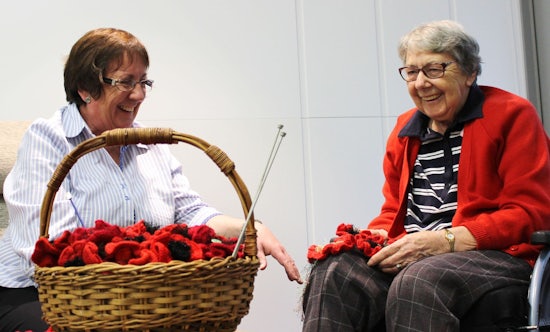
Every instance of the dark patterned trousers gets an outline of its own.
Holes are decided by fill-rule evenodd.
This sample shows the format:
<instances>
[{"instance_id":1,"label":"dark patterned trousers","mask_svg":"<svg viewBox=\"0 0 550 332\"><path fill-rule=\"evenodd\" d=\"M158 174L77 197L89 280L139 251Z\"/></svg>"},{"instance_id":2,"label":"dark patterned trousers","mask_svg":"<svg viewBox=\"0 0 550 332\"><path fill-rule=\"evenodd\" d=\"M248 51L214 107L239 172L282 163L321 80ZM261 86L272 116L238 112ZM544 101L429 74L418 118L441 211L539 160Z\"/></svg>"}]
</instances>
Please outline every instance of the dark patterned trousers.
<instances>
[{"instance_id":1,"label":"dark patterned trousers","mask_svg":"<svg viewBox=\"0 0 550 332\"><path fill-rule=\"evenodd\" d=\"M483 250L479 251L456 252L428 257L407 266L396 277L367 266L366 259L353 253L344 253L316 263L312 268L303 298L304 319L302 332L384 331L403 331L436 332L460 330L460 319L480 297L489 291L510 285L521 285L528 286L532 267L523 260L499 251Z\"/></svg>"}]
</instances>

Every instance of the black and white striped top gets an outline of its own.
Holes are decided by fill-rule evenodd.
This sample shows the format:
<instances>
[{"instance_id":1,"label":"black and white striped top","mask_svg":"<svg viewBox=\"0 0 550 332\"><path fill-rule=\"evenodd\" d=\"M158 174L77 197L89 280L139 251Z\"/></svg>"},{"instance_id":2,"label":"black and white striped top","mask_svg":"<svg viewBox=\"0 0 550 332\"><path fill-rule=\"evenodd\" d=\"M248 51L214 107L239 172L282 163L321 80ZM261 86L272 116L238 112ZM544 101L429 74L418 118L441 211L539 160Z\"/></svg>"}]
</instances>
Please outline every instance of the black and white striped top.
<instances>
[{"instance_id":1,"label":"black and white striped top","mask_svg":"<svg viewBox=\"0 0 550 332\"><path fill-rule=\"evenodd\" d=\"M421 136L422 143L419 153L415 162L413 174L410 181L410 189L408 194L407 215L405 222L405 228L408 233L424 230L437 230L450 227L452 218L457 208L457 184L458 164L460 156L462 140L462 125L443 135L427 129L425 135Z\"/></svg>"},{"instance_id":2,"label":"black and white striped top","mask_svg":"<svg viewBox=\"0 0 550 332\"><path fill-rule=\"evenodd\" d=\"M408 191L407 214L404 223L405 230L409 233L427 230L439 230L451 227L453 217L457 209L458 175L464 125L474 119L483 117L482 107L485 96L477 84L473 84L465 104L457 116L455 124L448 129L446 133L442 134L432 131L428 128L429 118L418 110L406 126L399 133L400 137L407 136L421 139L421 146L415 164Z\"/></svg>"}]
</instances>

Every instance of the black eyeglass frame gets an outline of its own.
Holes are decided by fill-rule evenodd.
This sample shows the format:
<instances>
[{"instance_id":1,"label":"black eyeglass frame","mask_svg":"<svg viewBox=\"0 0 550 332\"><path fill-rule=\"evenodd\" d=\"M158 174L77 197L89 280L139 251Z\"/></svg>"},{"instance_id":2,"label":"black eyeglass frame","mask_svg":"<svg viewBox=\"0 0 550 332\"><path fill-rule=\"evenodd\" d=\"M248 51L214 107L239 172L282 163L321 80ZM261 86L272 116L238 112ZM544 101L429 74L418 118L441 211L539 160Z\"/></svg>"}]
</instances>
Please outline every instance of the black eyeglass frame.
<instances>
[{"instance_id":1,"label":"black eyeglass frame","mask_svg":"<svg viewBox=\"0 0 550 332\"><path fill-rule=\"evenodd\" d=\"M119 91L124 92L132 91L138 83L144 91L148 91L152 90L154 81L155 80L145 79L137 81L131 80L122 80L109 78L100 76L100 80L104 83L116 87Z\"/></svg>"},{"instance_id":2,"label":"black eyeglass frame","mask_svg":"<svg viewBox=\"0 0 550 332\"><path fill-rule=\"evenodd\" d=\"M434 79L440 78L444 76L447 66L453 63L456 63L456 61L447 61L449 62L437 63L431 63L427 64L421 68L416 68L417 70L416 76L412 79L407 78L407 72L404 72L405 69L410 68L415 68L415 67L406 66L398 68L398 71L401 77L407 82L412 82L416 81L421 70L427 78ZM441 68L433 68L433 66L441 66ZM433 71L429 71L430 68ZM435 75L433 72L435 69Z\"/></svg>"}]
</instances>

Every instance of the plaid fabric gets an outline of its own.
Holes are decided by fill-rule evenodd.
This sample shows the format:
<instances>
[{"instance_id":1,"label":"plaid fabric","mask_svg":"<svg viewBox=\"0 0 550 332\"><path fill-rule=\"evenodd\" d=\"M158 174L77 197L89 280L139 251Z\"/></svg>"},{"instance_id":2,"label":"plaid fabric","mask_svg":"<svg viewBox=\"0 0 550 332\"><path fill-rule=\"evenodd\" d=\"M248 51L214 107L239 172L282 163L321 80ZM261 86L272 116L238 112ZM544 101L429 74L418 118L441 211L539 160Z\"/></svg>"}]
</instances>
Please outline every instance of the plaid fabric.
<instances>
[{"instance_id":1,"label":"plaid fabric","mask_svg":"<svg viewBox=\"0 0 550 332\"><path fill-rule=\"evenodd\" d=\"M303 303L304 319L303 332L316 332L373 331L375 327L383 317L386 298L393 276L367 266L365 258L350 252L329 257L325 260L317 262L313 267L310 274L308 283L304 292Z\"/></svg>"},{"instance_id":2,"label":"plaid fabric","mask_svg":"<svg viewBox=\"0 0 550 332\"><path fill-rule=\"evenodd\" d=\"M459 331L460 325L459 318L464 316L475 301L490 290L512 285L528 285L531 271L531 267L523 260L498 251L470 251L451 253L428 257L408 266L394 277L367 266L365 260L353 254L341 254L320 262L313 267L305 290L303 303L304 315L303 332L383 331L381 322L385 317L387 331Z\"/></svg>"}]
</instances>

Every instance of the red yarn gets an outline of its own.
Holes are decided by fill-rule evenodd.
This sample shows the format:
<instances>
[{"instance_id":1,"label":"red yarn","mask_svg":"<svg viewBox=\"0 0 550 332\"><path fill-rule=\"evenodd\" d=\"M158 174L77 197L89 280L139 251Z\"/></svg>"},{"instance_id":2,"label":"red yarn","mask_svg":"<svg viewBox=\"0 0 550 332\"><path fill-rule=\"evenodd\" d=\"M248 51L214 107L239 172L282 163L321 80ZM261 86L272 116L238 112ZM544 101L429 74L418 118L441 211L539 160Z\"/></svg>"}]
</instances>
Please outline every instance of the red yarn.
<instances>
[{"instance_id":1,"label":"red yarn","mask_svg":"<svg viewBox=\"0 0 550 332\"><path fill-rule=\"evenodd\" d=\"M101 263L102 260L98 253L98 248L96 244L87 240L78 240L73 243L65 248L61 253L59 257L58 264L60 266L65 266L71 262L75 261L80 260L85 264L94 264Z\"/></svg>"},{"instance_id":2,"label":"red yarn","mask_svg":"<svg viewBox=\"0 0 550 332\"><path fill-rule=\"evenodd\" d=\"M307 254L307 258L310 263L325 259L331 255L336 255L345 252L355 250L368 258L375 254L385 246L385 239L378 235L373 235L370 230L365 230L359 231L352 225L343 223L337 226L336 233L337 237L332 239L331 242L322 246L318 245L311 245L308 249Z\"/></svg>"},{"instance_id":3,"label":"red yarn","mask_svg":"<svg viewBox=\"0 0 550 332\"><path fill-rule=\"evenodd\" d=\"M142 220L133 225L124 228L110 224L102 220L96 220L94 228L78 228L71 232L67 231L63 232L60 237L52 241L41 237L36 243L32 257L32 261L41 267L64 266L79 266L85 264L95 264L103 262L113 262L123 265L128 264L141 265L156 262L168 262L174 259L189 261L219 257L223 258L232 254L237 238L228 239L222 236L218 236L212 228L206 225L189 227L185 224L173 224L157 229L149 226ZM244 257L243 251L239 250L238 257ZM153 235L148 231L154 231Z\"/></svg>"},{"instance_id":4,"label":"red yarn","mask_svg":"<svg viewBox=\"0 0 550 332\"><path fill-rule=\"evenodd\" d=\"M60 251L59 249L55 247L53 243L49 242L47 238L41 237L37 242L35 246L35 250L31 257L32 261L40 266L45 267L52 267L57 265L57 258L59 257Z\"/></svg>"},{"instance_id":5,"label":"red yarn","mask_svg":"<svg viewBox=\"0 0 550 332\"><path fill-rule=\"evenodd\" d=\"M212 242L212 240L216 235L214 230L210 227L206 225L199 225L201 226L197 226L191 227L189 229L189 235L192 240L198 243L204 243L208 244Z\"/></svg>"},{"instance_id":6,"label":"red yarn","mask_svg":"<svg viewBox=\"0 0 550 332\"><path fill-rule=\"evenodd\" d=\"M115 262L122 265L126 265L132 259L140 257L140 244L137 242L129 240L124 240L117 242L110 242L105 245L105 251L107 260L110 261Z\"/></svg>"}]
</instances>

